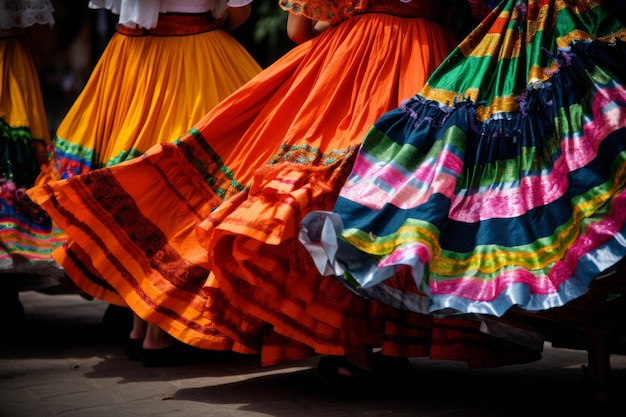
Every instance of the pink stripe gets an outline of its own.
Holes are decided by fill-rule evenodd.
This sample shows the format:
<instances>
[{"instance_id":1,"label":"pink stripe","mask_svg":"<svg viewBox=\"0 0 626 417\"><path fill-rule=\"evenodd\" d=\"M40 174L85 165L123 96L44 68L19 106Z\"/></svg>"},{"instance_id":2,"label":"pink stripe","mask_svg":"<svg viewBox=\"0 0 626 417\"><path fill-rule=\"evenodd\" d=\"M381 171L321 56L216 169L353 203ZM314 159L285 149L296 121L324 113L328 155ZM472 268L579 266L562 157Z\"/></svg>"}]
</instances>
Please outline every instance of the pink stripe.
<instances>
[{"instance_id":1,"label":"pink stripe","mask_svg":"<svg viewBox=\"0 0 626 417\"><path fill-rule=\"evenodd\" d=\"M626 93L620 89L621 97L610 98L609 94L595 94L593 106L593 120L583 126L584 136L562 141L562 152L549 175L522 178L519 187L506 190L490 190L470 197L462 196L456 196L452 204L449 218L465 222L473 223L490 218L506 218L519 216L533 208L549 204L562 196L569 186L567 179L567 174L586 165L596 157L599 146L612 131L626 127L626 107L615 107L603 113L602 109L613 100L621 98L622 102L626 102Z\"/></svg>"},{"instance_id":2,"label":"pink stripe","mask_svg":"<svg viewBox=\"0 0 626 417\"><path fill-rule=\"evenodd\" d=\"M381 168L376 164L372 166L367 159L359 157L355 164L352 177L356 174L361 177L355 182L348 181L341 191L341 196L375 210L380 210L385 204L390 203L401 208L410 208L415 207L427 201L434 192L439 192L452 199L454 188L453 184L461 171L462 162L454 153L444 150L438 156L434 164L421 164L408 178L391 164L386 164ZM383 181L393 189L391 195L371 181L364 180L360 178L375 178L379 181ZM408 183L411 178L417 184L425 184L424 188L418 188ZM442 168L451 171L455 174L451 175L446 172L440 172Z\"/></svg>"},{"instance_id":3,"label":"pink stripe","mask_svg":"<svg viewBox=\"0 0 626 417\"><path fill-rule=\"evenodd\" d=\"M416 242L411 244L397 248L390 254L380 261L378 265L381 268L392 265L407 264L406 260L417 258L418 261L423 264L430 262L431 258L431 253L428 246L418 242Z\"/></svg>"},{"instance_id":4,"label":"pink stripe","mask_svg":"<svg viewBox=\"0 0 626 417\"><path fill-rule=\"evenodd\" d=\"M351 177L358 179L353 182L348 181L341 192L341 196L374 210L380 210L385 204L390 203L400 208L412 208L425 203L432 194L438 192L452 200L450 218L460 221L473 223L490 218L507 218L519 216L531 209L549 204L562 196L568 189L567 174L586 165L593 160L602 141L614 130L626 127L626 110L623 106L606 109L606 105L626 102L626 92L622 89L605 89L596 93L592 104L593 120L583 126L584 136L561 140L562 154L555 163L551 172L545 176L524 177L520 181L519 186L508 189L493 189L471 196L453 196L457 176L442 172L438 169L442 167L457 175L461 171L462 161L456 155L445 150L439 154L434 164L421 164L410 177L420 184L426 184L425 188L408 185L408 180L406 176L389 164L370 163L366 158L358 157ZM377 186L370 178L383 181L393 189L391 195Z\"/></svg>"},{"instance_id":5,"label":"pink stripe","mask_svg":"<svg viewBox=\"0 0 626 417\"><path fill-rule=\"evenodd\" d=\"M557 261L550 269L547 276L535 275L524 269L518 269L511 271L507 271L493 278L485 279L478 277L466 277L442 280L433 280L429 281L429 287L433 295L455 295L465 299L477 301L491 301L498 297L502 291L512 284L522 283L527 285L531 294L547 295L556 293L561 285L572 277L581 258L599 247L615 236L622 228L626 219L626 192L616 197L610 214L607 218L590 226L584 236L580 237L568 251L564 259ZM397 251L383 261L381 265L397 263L415 256L422 262L426 262L429 253L424 245L415 244Z\"/></svg>"},{"instance_id":6,"label":"pink stripe","mask_svg":"<svg viewBox=\"0 0 626 417\"><path fill-rule=\"evenodd\" d=\"M493 279L488 280L467 277L454 279L448 279L444 281L430 281L429 285L432 295L457 295L462 298L474 301L493 301L506 289L511 285L520 283L527 284L531 293L544 295L556 293L558 289L558 284L549 279L531 274L529 271L520 268L512 271L507 271L499 275Z\"/></svg>"}]
</instances>

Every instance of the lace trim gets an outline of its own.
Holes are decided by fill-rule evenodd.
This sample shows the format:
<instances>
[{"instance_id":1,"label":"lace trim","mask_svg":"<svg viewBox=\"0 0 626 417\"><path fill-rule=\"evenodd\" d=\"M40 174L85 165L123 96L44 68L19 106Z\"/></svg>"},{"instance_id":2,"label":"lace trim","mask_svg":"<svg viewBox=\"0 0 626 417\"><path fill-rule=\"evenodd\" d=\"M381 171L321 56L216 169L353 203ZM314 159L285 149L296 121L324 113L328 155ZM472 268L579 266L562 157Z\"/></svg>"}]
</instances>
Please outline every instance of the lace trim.
<instances>
[{"instance_id":1,"label":"lace trim","mask_svg":"<svg viewBox=\"0 0 626 417\"><path fill-rule=\"evenodd\" d=\"M55 24L53 15L54 9L50 0L2 0L0 3L0 29L20 28L24 28L39 24L43 25L47 24L51 26Z\"/></svg>"},{"instance_id":2,"label":"lace trim","mask_svg":"<svg viewBox=\"0 0 626 417\"><path fill-rule=\"evenodd\" d=\"M332 24L336 24L345 19L351 16L356 12L362 12L367 8L368 0L338 0L334 1L318 0L279 0L279 6L284 10L297 15L302 15L314 20L330 22Z\"/></svg>"}]
</instances>

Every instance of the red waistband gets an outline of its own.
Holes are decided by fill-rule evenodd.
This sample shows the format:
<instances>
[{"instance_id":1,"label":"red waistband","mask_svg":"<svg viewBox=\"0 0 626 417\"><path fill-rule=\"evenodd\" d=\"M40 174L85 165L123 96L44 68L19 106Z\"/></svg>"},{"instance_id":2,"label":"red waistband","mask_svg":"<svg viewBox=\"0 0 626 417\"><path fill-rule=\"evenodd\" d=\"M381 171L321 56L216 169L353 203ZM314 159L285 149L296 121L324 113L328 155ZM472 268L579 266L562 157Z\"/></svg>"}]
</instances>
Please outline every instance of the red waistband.
<instances>
[{"instance_id":1,"label":"red waistband","mask_svg":"<svg viewBox=\"0 0 626 417\"><path fill-rule=\"evenodd\" d=\"M124 35L131 36L172 36L191 35L211 31L220 28L222 21L214 18L210 12L200 14L191 14L165 13L159 14L158 22L156 27L152 29L138 28L130 28L122 25L118 25L117 32Z\"/></svg>"},{"instance_id":2,"label":"red waistband","mask_svg":"<svg viewBox=\"0 0 626 417\"><path fill-rule=\"evenodd\" d=\"M370 0L366 8L362 13L383 13L405 18L422 18L433 21L440 24L447 22L448 18L447 8L443 7L436 1L411 1L407 2L401 1L390 2L372 1Z\"/></svg>"}]
</instances>

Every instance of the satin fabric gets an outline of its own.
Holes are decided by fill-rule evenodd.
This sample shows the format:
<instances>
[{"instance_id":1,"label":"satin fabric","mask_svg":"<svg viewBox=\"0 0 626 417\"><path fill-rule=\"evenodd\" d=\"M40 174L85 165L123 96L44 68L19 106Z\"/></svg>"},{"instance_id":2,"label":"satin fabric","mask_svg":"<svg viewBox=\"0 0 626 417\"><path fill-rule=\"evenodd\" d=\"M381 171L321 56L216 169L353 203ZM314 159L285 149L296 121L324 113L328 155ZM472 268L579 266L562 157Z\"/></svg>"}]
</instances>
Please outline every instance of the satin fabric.
<instances>
[{"instance_id":1,"label":"satin fabric","mask_svg":"<svg viewBox=\"0 0 626 417\"><path fill-rule=\"evenodd\" d=\"M479 331L479 322L469 321L439 323L430 316L406 314L359 297L337 281L326 279L315 270L303 246L297 240L300 219L310 210L331 207L350 169L362 137L381 114L397 106L408 94L422 87L429 74L438 66L455 44L450 32L437 23L414 16L402 17L384 13L357 14L298 46L215 107L174 144L163 143L149 149L145 156L28 191L63 228L72 240L54 255L82 290L109 302L129 305L141 317L156 324L185 343L208 349L230 349L244 353L260 352L262 364L269 365L316 354L344 354L365 343L381 347L388 354L464 360L474 365L491 366L538 359L537 350L522 348ZM393 11L402 6L402 2L393 2Z\"/></svg>"},{"instance_id":2,"label":"satin fabric","mask_svg":"<svg viewBox=\"0 0 626 417\"><path fill-rule=\"evenodd\" d=\"M478 314L499 317L541 317L593 330L585 314L595 318L597 331L615 328L610 318L618 309L608 304L624 291L623 275L618 275L608 287L593 280L614 271L626 254L624 211L626 160L625 88L626 28L599 2L505 1L457 48L417 95L380 118L366 137L352 171L332 211L311 213L305 220L301 236L322 272L334 276L358 293L402 309L439 315Z\"/></svg>"},{"instance_id":3,"label":"satin fabric","mask_svg":"<svg viewBox=\"0 0 626 417\"><path fill-rule=\"evenodd\" d=\"M84 291L109 302L130 306L137 313L186 343L210 349L231 349L243 352L261 352L264 365L321 353L344 353L365 342L385 347L387 352L419 356L456 351L434 329L432 318L423 316L407 318L358 297L342 285L318 275L296 238L299 220L309 209L330 207L350 167L362 137L379 115L399 105L402 99L420 87L455 44L450 32L434 22L380 14L362 14L336 25L318 37L293 49L199 120L177 144L160 144L149 149L145 155L119 164L30 190L29 195L44 207L72 239L54 256ZM472 328L475 343L501 347ZM421 337L402 338L403 334Z\"/></svg>"}]
</instances>

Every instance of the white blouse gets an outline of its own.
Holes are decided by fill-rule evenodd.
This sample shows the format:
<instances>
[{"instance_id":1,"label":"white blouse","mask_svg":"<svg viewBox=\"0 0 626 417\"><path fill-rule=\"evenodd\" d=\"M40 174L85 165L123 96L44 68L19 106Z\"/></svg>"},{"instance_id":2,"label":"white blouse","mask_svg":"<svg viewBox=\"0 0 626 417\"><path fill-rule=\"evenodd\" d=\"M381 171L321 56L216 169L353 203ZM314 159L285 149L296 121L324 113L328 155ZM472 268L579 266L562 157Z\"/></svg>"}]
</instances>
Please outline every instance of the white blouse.
<instances>
[{"instance_id":1,"label":"white blouse","mask_svg":"<svg viewBox=\"0 0 626 417\"><path fill-rule=\"evenodd\" d=\"M54 22L53 14L54 10L50 0L0 0L0 30L4 30L14 28L24 28L32 26L36 24L48 25L53 26Z\"/></svg>"},{"instance_id":2,"label":"white blouse","mask_svg":"<svg viewBox=\"0 0 626 417\"><path fill-rule=\"evenodd\" d=\"M240 7L251 3L253 0L89 0L89 7L95 9L103 8L109 10L113 13L119 15L118 23L131 28L140 27L148 29L156 27L159 13L175 12L188 13L204 13L210 11L215 18L222 18L226 12L228 7Z\"/></svg>"}]
</instances>

